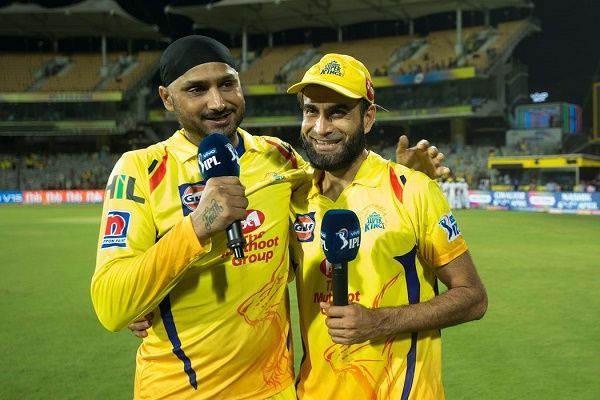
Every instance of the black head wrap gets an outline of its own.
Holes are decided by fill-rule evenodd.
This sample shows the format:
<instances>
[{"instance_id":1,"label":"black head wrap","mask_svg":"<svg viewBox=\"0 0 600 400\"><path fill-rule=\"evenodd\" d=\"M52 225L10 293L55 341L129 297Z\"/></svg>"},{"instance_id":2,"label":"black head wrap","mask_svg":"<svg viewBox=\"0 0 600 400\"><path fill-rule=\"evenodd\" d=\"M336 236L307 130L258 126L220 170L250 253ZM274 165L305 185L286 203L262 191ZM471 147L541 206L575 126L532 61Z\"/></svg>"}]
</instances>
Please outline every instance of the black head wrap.
<instances>
[{"instance_id":1,"label":"black head wrap","mask_svg":"<svg viewBox=\"0 0 600 400\"><path fill-rule=\"evenodd\" d=\"M184 74L190 69L200 64L212 62L219 62L227 64L236 70L235 61L228 48L219 42L207 36L195 35L191 35L178 39L170 44L161 55L160 62L160 75L163 86L167 86L175 80Z\"/></svg>"}]
</instances>

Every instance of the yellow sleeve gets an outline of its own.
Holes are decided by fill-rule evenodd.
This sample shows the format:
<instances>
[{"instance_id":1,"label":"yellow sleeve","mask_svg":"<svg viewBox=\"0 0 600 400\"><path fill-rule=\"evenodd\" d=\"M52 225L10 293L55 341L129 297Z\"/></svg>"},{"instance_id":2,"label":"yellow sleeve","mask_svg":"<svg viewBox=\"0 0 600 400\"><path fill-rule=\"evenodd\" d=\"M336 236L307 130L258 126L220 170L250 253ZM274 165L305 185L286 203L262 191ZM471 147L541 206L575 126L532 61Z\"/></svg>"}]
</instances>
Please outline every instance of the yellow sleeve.
<instances>
[{"instance_id":1,"label":"yellow sleeve","mask_svg":"<svg viewBox=\"0 0 600 400\"><path fill-rule=\"evenodd\" d=\"M105 194L97 251L96 266L91 285L91 295L94 308L100 321L108 330L118 331L134 320L155 308L178 281L193 262L210 250L210 241L204 244L200 243L195 233L189 216L178 222L162 238L157 238L154 217L150 204L148 178L144 165L135 153L126 153L116 164L110 176Z\"/></svg>"},{"instance_id":2,"label":"yellow sleeve","mask_svg":"<svg viewBox=\"0 0 600 400\"><path fill-rule=\"evenodd\" d=\"M404 200L414 225L417 234L419 256L426 261L429 266L436 267L443 266L463 253L467 250L467 246L447 201L437 183L419 172L410 171L406 173L407 179L404 189Z\"/></svg>"}]
</instances>

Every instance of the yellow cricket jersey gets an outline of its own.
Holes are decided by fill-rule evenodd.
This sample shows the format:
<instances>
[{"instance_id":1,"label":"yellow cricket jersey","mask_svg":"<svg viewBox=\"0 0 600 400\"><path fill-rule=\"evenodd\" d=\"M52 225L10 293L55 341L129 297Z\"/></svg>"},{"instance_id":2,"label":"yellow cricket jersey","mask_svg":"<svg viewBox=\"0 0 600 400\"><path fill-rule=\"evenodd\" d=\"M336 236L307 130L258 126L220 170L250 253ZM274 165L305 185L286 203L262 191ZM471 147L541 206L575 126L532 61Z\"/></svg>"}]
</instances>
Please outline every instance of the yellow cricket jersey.
<instances>
[{"instance_id":1,"label":"yellow cricket jersey","mask_svg":"<svg viewBox=\"0 0 600 400\"><path fill-rule=\"evenodd\" d=\"M125 153L115 166L107 185L99 238L96 268L92 281L92 300L99 319L106 328L115 331L150 311L154 311L153 326L139 348L136 360L135 399L264 399L276 394L293 384L293 363L290 349L287 286L289 270L289 230L291 194L300 182L306 182L305 162L285 143L276 138L252 136L239 128L243 150L240 160L241 176L249 201L246 220L242 225L247 243L244 260L235 260L226 246L225 234L221 233L201 244L194 233L189 214L196 208L204 186L197 162L197 149L179 130L169 139L144 149Z\"/></svg>"},{"instance_id":2,"label":"yellow cricket jersey","mask_svg":"<svg viewBox=\"0 0 600 400\"><path fill-rule=\"evenodd\" d=\"M308 206L303 209L300 201L296 205L296 240L292 240L297 284L304 355L297 384L297 394L300 399L444 399L441 375L441 347L440 332L436 330L401 334L349 346L332 343L318 302L332 300L331 279L331 266L326 260L320 245L320 228L323 215L329 209L349 209L355 211L361 224L361 243L358 257L348 264L349 299L370 308L399 306L427 301L437 294L437 283L433 269L446 264L468 250L447 203L437 184L423 174L383 159L371 151L353 181L341 194L335 202L319 193L316 183L319 178L317 171L312 186L308 191Z\"/></svg>"}]
</instances>

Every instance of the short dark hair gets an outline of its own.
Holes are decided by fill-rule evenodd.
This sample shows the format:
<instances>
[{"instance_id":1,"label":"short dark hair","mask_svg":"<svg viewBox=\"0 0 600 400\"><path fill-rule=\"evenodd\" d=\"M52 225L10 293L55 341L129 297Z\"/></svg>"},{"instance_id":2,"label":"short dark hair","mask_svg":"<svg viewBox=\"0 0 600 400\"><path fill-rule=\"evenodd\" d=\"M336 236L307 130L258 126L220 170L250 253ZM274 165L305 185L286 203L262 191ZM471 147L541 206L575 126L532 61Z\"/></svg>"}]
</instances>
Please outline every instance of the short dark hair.
<instances>
[{"instance_id":1,"label":"short dark hair","mask_svg":"<svg viewBox=\"0 0 600 400\"><path fill-rule=\"evenodd\" d=\"M363 98L362 99L361 97L359 107L360 105L360 112L362 117L364 117L367 111L372 104L370 102Z\"/></svg>"}]
</instances>

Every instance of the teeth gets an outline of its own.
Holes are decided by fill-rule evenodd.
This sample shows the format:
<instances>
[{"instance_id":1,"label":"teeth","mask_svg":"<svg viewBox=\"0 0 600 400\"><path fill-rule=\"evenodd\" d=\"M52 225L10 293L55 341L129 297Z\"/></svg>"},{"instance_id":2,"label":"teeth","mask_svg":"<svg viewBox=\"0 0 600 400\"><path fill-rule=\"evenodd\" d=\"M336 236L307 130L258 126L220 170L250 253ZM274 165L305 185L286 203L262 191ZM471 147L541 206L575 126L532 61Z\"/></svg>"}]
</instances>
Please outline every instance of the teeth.
<instances>
[{"instance_id":1,"label":"teeth","mask_svg":"<svg viewBox=\"0 0 600 400\"><path fill-rule=\"evenodd\" d=\"M318 144L333 144L336 142L330 141L321 141L323 140L314 139L317 143Z\"/></svg>"}]
</instances>

